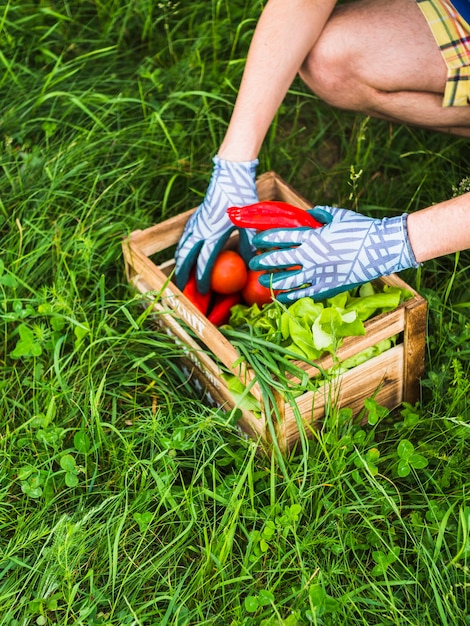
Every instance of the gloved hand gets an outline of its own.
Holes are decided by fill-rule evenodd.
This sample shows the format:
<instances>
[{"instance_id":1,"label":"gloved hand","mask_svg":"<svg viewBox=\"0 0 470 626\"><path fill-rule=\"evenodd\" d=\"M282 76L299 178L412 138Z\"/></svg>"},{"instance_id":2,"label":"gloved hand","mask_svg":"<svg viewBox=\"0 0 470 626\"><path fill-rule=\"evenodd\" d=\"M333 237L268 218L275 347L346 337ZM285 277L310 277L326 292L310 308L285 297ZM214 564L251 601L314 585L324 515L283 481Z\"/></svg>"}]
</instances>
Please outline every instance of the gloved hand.
<instances>
[{"instance_id":1,"label":"gloved hand","mask_svg":"<svg viewBox=\"0 0 470 626\"><path fill-rule=\"evenodd\" d=\"M277 295L277 300L288 303L305 296L313 297L318 300L326 298L383 275L387 275L411 267L418 267L407 233L407 214L391 218L373 219L349 210L325 206L317 207L310 211L324 225L320 228L271 229L257 234L252 241L257 248L277 248L253 257L249 267L254 270L268 270L260 280L263 285L286 291ZM297 265L297 269L287 269Z\"/></svg>"},{"instance_id":2,"label":"gloved hand","mask_svg":"<svg viewBox=\"0 0 470 626\"><path fill-rule=\"evenodd\" d=\"M215 260L235 227L226 213L228 207L250 205L258 201L256 186L256 167L259 161L233 162L223 160L216 156L213 160L214 167L210 183L203 202L187 222L175 254L176 263L175 280L177 286L182 290L188 280L192 267L196 262L196 274L198 290L203 294L209 290L211 269ZM254 251L252 241L255 231L248 229L240 229L239 251L247 264Z\"/></svg>"}]
</instances>

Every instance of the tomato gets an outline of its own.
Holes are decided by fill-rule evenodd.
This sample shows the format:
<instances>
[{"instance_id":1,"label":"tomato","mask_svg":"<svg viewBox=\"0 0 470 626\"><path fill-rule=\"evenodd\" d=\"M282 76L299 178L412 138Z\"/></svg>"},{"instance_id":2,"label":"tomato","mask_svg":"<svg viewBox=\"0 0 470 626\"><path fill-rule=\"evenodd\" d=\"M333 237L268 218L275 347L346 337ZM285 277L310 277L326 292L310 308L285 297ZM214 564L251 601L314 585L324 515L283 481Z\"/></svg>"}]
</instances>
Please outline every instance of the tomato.
<instances>
[{"instance_id":1,"label":"tomato","mask_svg":"<svg viewBox=\"0 0 470 626\"><path fill-rule=\"evenodd\" d=\"M211 274L211 289L217 293L226 294L231 294L240 291L244 286L247 279L247 269L244 260L237 252L230 250L223 250L216 259Z\"/></svg>"},{"instance_id":2,"label":"tomato","mask_svg":"<svg viewBox=\"0 0 470 626\"><path fill-rule=\"evenodd\" d=\"M249 270L247 280L242 290L242 295L246 304L250 306L255 303L260 306L267 303L271 302L273 298L272 296L271 289L260 284L258 279L265 271L259 271ZM274 295L278 292L274 291Z\"/></svg>"}]
</instances>

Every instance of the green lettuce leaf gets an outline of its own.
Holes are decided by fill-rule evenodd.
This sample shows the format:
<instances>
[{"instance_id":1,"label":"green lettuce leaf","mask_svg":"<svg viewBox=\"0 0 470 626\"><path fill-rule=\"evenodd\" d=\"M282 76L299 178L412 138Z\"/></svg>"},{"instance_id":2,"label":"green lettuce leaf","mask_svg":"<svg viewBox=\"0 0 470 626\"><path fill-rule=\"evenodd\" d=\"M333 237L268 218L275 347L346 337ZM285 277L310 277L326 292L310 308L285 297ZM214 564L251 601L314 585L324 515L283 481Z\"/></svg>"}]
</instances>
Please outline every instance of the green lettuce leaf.
<instances>
[{"instance_id":1,"label":"green lettuce leaf","mask_svg":"<svg viewBox=\"0 0 470 626\"><path fill-rule=\"evenodd\" d=\"M256 413L261 413L261 408L260 404L258 401L248 390L238 378L234 375L222 373L222 377L227 381L227 386L240 409L250 411Z\"/></svg>"}]
</instances>

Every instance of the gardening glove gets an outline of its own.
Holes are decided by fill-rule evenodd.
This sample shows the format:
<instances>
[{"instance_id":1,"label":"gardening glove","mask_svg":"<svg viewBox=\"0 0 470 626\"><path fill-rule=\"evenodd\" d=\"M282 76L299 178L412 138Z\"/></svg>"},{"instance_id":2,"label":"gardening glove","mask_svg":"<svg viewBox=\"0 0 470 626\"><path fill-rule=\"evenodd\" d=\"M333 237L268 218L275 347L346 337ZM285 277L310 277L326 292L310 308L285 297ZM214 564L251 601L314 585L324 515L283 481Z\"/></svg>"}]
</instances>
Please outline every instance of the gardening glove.
<instances>
[{"instance_id":1,"label":"gardening glove","mask_svg":"<svg viewBox=\"0 0 470 626\"><path fill-rule=\"evenodd\" d=\"M418 266L408 238L407 229L407 214L391 218L373 219L349 210L325 206L315 208L309 212L324 225L317 229L305 228L284 229L278 228L261 232L254 237L253 242L258 249L275 248L251 258L250 269L268 271L259 280L263 285L284 291L276 297L282 302L288 303L305 296L324 299L381 276Z\"/></svg>"},{"instance_id":2,"label":"gardening glove","mask_svg":"<svg viewBox=\"0 0 470 626\"><path fill-rule=\"evenodd\" d=\"M255 173L258 159L244 162L232 162L223 160L216 156L213 160L214 168L208 189L202 203L188 221L178 245L175 256L176 261L175 280L177 286L182 290L188 280L192 267L196 262L196 275L198 291L202 294L207 293L210 286L210 276L214 262L232 232L235 228L226 212L228 207L235 206L240 207L258 202ZM240 229L239 244L239 252L247 263L255 251L251 241L256 231L249 229Z\"/></svg>"}]
</instances>

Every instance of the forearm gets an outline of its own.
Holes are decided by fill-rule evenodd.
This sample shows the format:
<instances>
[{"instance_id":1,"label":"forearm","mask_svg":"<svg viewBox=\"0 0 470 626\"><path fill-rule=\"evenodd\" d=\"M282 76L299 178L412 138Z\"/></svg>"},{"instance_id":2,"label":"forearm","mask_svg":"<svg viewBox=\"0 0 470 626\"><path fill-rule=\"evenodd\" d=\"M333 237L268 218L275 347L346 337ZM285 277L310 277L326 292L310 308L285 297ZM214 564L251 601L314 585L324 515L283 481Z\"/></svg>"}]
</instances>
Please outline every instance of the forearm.
<instances>
[{"instance_id":1,"label":"forearm","mask_svg":"<svg viewBox=\"0 0 470 626\"><path fill-rule=\"evenodd\" d=\"M458 251L470 248L470 192L458 197L445 201L409 215L407 221L408 233L411 245L417 261L421 262Z\"/></svg>"},{"instance_id":2,"label":"forearm","mask_svg":"<svg viewBox=\"0 0 470 626\"><path fill-rule=\"evenodd\" d=\"M243 77L232 117L224 140L218 152L220 158L236 161L242 161L256 158L266 134L275 114L306 57L317 40L336 3L336 0L269 0L260 18L251 44Z\"/></svg>"}]
</instances>

